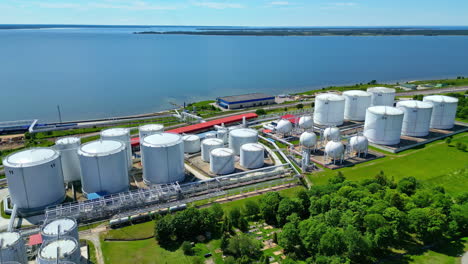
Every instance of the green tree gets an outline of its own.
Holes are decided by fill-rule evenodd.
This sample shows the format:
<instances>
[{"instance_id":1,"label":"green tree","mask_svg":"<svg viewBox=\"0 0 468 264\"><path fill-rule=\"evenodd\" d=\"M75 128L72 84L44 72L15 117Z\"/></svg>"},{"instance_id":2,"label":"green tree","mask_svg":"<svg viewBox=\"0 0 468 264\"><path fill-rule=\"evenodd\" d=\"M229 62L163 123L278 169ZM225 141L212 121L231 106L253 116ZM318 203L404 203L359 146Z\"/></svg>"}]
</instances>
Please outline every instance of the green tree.
<instances>
[{"instance_id":1,"label":"green tree","mask_svg":"<svg viewBox=\"0 0 468 264\"><path fill-rule=\"evenodd\" d=\"M327 256L340 255L344 254L343 253L346 249L346 245L344 242L343 233L341 229L328 227L322 237L320 238L318 248L320 253Z\"/></svg>"},{"instance_id":2,"label":"green tree","mask_svg":"<svg viewBox=\"0 0 468 264\"><path fill-rule=\"evenodd\" d=\"M187 241L184 241L181 246L182 250L183 251L185 255L193 255L193 249L191 243Z\"/></svg>"},{"instance_id":3,"label":"green tree","mask_svg":"<svg viewBox=\"0 0 468 264\"><path fill-rule=\"evenodd\" d=\"M172 241L172 237L174 234L175 228L173 224L173 216L169 214L165 216L155 223L155 237L158 242L163 245L166 244L170 243Z\"/></svg>"},{"instance_id":4,"label":"green tree","mask_svg":"<svg viewBox=\"0 0 468 264\"><path fill-rule=\"evenodd\" d=\"M247 200L245 204L245 214L248 216L256 216L260 213L260 209L258 204L257 203L257 202L251 200Z\"/></svg>"},{"instance_id":5,"label":"green tree","mask_svg":"<svg viewBox=\"0 0 468 264\"><path fill-rule=\"evenodd\" d=\"M282 226L286 223L287 217L294 213L301 213L300 210L300 205L295 201L289 198L283 198L280 202L278 206L277 213L277 223Z\"/></svg>"},{"instance_id":6,"label":"green tree","mask_svg":"<svg viewBox=\"0 0 468 264\"><path fill-rule=\"evenodd\" d=\"M413 232L421 239L425 242L430 242L437 241L441 239L445 230L447 230L447 219L446 215L442 214L439 209L429 208L416 208L408 211L408 215L409 229Z\"/></svg>"},{"instance_id":7,"label":"green tree","mask_svg":"<svg viewBox=\"0 0 468 264\"><path fill-rule=\"evenodd\" d=\"M267 113L268 112L264 109L258 109L254 112L259 116L266 115Z\"/></svg>"},{"instance_id":8,"label":"green tree","mask_svg":"<svg viewBox=\"0 0 468 264\"><path fill-rule=\"evenodd\" d=\"M210 208L210 209L212 212L217 221L221 221L223 218L224 214L224 210L223 210L221 205L217 203L214 203Z\"/></svg>"},{"instance_id":9,"label":"green tree","mask_svg":"<svg viewBox=\"0 0 468 264\"><path fill-rule=\"evenodd\" d=\"M273 232L272 237L273 242L277 244L278 244L278 236L277 232Z\"/></svg>"},{"instance_id":10,"label":"green tree","mask_svg":"<svg viewBox=\"0 0 468 264\"><path fill-rule=\"evenodd\" d=\"M450 145L452 141L452 138L451 137L447 137L445 140L445 142L448 144L446 145Z\"/></svg>"},{"instance_id":11,"label":"green tree","mask_svg":"<svg viewBox=\"0 0 468 264\"><path fill-rule=\"evenodd\" d=\"M225 251L227 249L229 241L229 237L225 234L223 234L221 238L221 242L220 246L221 250Z\"/></svg>"},{"instance_id":12,"label":"green tree","mask_svg":"<svg viewBox=\"0 0 468 264\"><path fill-rule=\"evenodd\" d=\"M292 252L297 248L295 247L300 247L301 240L299 235L299 231L297 226L296 223L288 223L284 225L284 226L281 233L279 235L278 239L279 245L283 247L286 251L291 252Z\"/></svg>"},{"instance_id":13,"label":"green tree","mask_svg":"<svg viewBox=\"0 0 468 264\"><path fill-rule=\"evenodd\" d=\"M277 192L270 192L266 194L260 199L260 210L263 217L266 222L270 224L276 224L276 215L280 202L282 198Z\"/></svg>"},{"instance_id":14,"label":"green tree","mask_svg":"<svg viewBox=\"0 0 468 264\"><path fill-rule=\"evenodd\" d=\"M235 257L239 257L246 256L253 259L257 259L261 255L261 251L262 245L259 241L252 238L248 235L242 234L230 238L228 243L227 252Z\"/></svg>"},{"instance_id":15,"label":"green tree","mask_svg":"<svg viewBox=\"0 0 468 264\"><path fill-rule=\"evenodd\" d=\"M235 227L239 227L239 220L241 217L241 212L239 208L235 207L229 211L229 219L233 226Z\"/></svg>"},{"instance_id":16,"label":"green tree","mask_svg":"<svg viewBox=\"0 0 468 264\"><path fill-rule=\"evenodd\" d=\"M397 187L398 191L399 191L408 195L412 195L415 193L417 186L417 182L415 178L413 177L407 177L402 179L398 182Z\"/></svg>"},{"instance_id":17,"label":"green tree","mask_svg":"<svg viewBox=\"0 0 468 264\"><path fill-rule=\"evenodd\" d=\"M297 104L296 107L298 109L303 109L304 107L305 106L301 103L299 104Z\"/></svg>"},{"instance_id":18,"label":"green tree","mask_svg":"<svg viewBox=\"0 0 468 264\"><path fill-rule=\"evenodd\" d=\"M239 219L239 229L243 232L247 232L249 229L248 220L247 222L246 218L241 216Z\"/></svg>"}]
</instances>

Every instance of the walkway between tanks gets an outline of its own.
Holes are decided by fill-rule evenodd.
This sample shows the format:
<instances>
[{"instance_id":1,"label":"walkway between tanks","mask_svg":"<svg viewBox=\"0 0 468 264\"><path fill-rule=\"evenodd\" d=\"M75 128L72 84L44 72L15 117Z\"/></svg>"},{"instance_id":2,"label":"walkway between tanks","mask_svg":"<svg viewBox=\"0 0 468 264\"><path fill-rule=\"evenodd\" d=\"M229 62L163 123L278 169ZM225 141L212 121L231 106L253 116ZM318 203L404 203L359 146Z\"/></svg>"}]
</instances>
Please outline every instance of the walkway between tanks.
<instances>
[{"instance_id":1,"label":"walkway between tanks","mask_svg":"<svg viewBox=\"0 0 468 264\"><path fill-rule=\"evenodd\" d=\"M92 229L81 231L80 230L79 235L80 239L87 240L93 243L95 248L95 252L97 263L95 264L105 264L103 255L102 254L101 244L100 239L100 235L101 233L106 231L107 229L105 224L101 225L97 227Z\"/></svg>"}]
</instances>

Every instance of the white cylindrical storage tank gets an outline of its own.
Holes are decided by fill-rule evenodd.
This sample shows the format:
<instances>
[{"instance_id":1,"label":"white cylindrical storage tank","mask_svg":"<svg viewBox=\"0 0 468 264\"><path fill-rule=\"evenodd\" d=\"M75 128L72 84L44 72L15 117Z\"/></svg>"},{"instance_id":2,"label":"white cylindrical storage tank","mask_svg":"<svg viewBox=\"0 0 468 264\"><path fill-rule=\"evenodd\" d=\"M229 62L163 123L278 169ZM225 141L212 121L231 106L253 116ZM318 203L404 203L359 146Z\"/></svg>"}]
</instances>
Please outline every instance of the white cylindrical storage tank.
<instances>
[{"instance_id":1,"label":"white cylindrical storage tank","mask_svg":"<svg viewBox=\"0 0 468 264\"><path fill-rule=\"evenodd\" d=\"M325 147L325 152L328 157L334 160L337 160L342 158L344 154L344 145L340 142L342 141L331 141L327 143Z\"/></svg>"},{"instance_id":2,"label":"white cylindrical storage tank","mask_svg":"<svg viewBox=\"0 0 468 264\"><path fill-rule=\"evenodd\" d=\"M62 237L66 236L68 237L72 237L78 240L78 226L76 220L71 218L61 218L49 222L42 226L41 231L41 235L44 241L54 240L58 238L58 237Z\"/></svg>"},{"instance_id":3,"label":"white cylindrical storage tank","mask_svg":"<svg viewBox=\"0 0 468 264\"><path fill-rule=\"evenodd\" d=\"M250 169L255 169L260 168L264 166L264 156L265 150L264 146L258 143L248 143L243 145L242 144L240 151L240 165L245 168Z\"/></svg>"},{"instance_id":4,"label":"white cylindrical storage tank","mask_svg":"<svg viewBox=\"0 0 468 264\"><path fill-rule=\"evenodd\" d=\"M76 137L67 137L59 139L55 142L55 148L60 152L60 156L62 165L62 169L65 183L76 181L81 181L81 169L79 159L77 152L80 146L81 142L80 138Z\"/></svg>"},{"instance_id":5,"label":"white cylindrical storage tank","mask_svg":"<svg viewBox=\"0 0 468 264\"><path fill-rule=\"evenodd\" d=\"M131 169L133 165L132 160L132 151L130 139L130 130L125 128L110 128L112 129L108 129L101 131L101 139L106 140L113 140L122 141L125 145L128 164L128 170L130 170Z\"/></svg>"},{"instance_id":6,"label":"white cylindrical storage tank","mask_svg":"<svg viewBox=\"0 0 468 264\"><path fill-rule=\"evenodd\" d=\"M329 127L324 130L323 136L326 141L339 140L340 140L340 132L339 128L335 127Z\"/></svg>"},{"instance_id":7,"label":"white cylindrical storage tank","mask_svg":"<svg viewBox=\"0 0 468 264\"><path fill-rule=\"evenodd\" d=\"M145 162L143 169L143 177L146 184L165 184L184 181L185 177L184 162L184 143L181 135L169 133L160 133L147 136L141 145L142 152Z\"/></svg>"},{"instance_id":8,"label":"white cylindrical storage tank","mask_svg":"<svg viewBox=\"0 0 468 264\"><path fill-rule=\"evenodd\" d=\"M73 263L81 263L81 254L79 245L78 241L74 238L70 237L62 237L57 240L51 240L43 243L39 251L37 259L37 264L54 264L59 263L62 261L69 261Z\"/></svg>"},{"instance_id":9,"label":"white cylindrical storage tank","mask_svg":"<svg viewBox=\"0 0 468 264\"><path fill-rule=\"evenodd\" d=\"M214 138L218 137L217 136L216 132L210 132L206 133L204 138L207 139Z\"/></svg>"},{"instance_id":10,"label":"white cylindrical storage tank","mask_svg":"<svg viewBox=\"0 0 468 264\"><path fill-rule=\"evenodd\" d=\"M364 128L364 136L371 142L377 144L388 145L392 145L400 143L400 138L403 120L403 111L399 109L394 107L384 106L374 106L367 109L366 118Z\"/></svg>"},{"instance_id":11,"label":"white cylindrical storage tank","mask_svg":"<svg viewBox=\"0 0 468 264\"><path fill-rule=\"evenodd\" d=\"M223 143L227 143L228 139L228 130L226 129L220 129L218 130L217 131L217 138L223 140Z\"/></svg>"},{"instance_id":12,"label":"white cylindrical storage tank","mask_svg":"<svg viewBox=\"0 0 468 264\"><path fill-rule=\"evenodd\" d=\"M258 132L255 130L247 128L239 128L241 129L237 129L230 131L229 136L229 148L233 149L235 154L235 155L239 155L241 146L248 143L257 143L258 141Z\"/></svg>"},{"instance_id":13,"label":"white cylindrical storage tank","mask_svg":"<svg viewBox=\"0 0 468 264\"><path fill-rule=\"evenodd\" d=\"M284 134L288 134L292 131L293 127L291 122L289 120L283 119L277 123L277 124L275 128L277 133Z\"/></svg>"},{"instance_id":14,"label":"white cylindrical storage tank","mask_svg":"<svg viewBox=\"0 0 468 264\"><path fill-rule=\"evenodd\" d=\"M206 162L210 162L210 154L213 149L219 148L223 148L224 144L222 140L221 139L213 138L210 138L203 140L201 144L201 159Z\"/></svg>"},{"instance_id":15,"label":"white cylindrical storage tank","mask_svg":"<svg viewBox=\"0 0 468 264\"><path fill-rule=\"evenodd\" d=\"M299 122L299 127L303 129L311 129L313 126L313 118L311 116L307 115L300 117Z\"/></svg>"},{"instance_id":16,"label":"white cylindrical storage tank","mask_svg":"<svg viewBox=\"0 0 468 264\"><path fill-rule=\"evenodd\" d=\"M359 136L355 136L351 137L349 142L350 150L355 152L362 153L366 153L368 149L368 142L367 138L361 135L357 135Z\"/></svg>"},{"instance_id":17,"label":"white cylindrical storage tank","mask_svg":"<svg viewBox=\"0 0 468 264\"><path fill-rule=\"evenodd\" d=\"M331 93L322 94L318 95L315 99L314 119L314 123L325 126L338 126L343 124L344 116L344 112L345 100L343 96Z\"/></svg>"},{"instance_id":18,"label":"white cylindrical storage tank","mask_svg":"<svg viewBox=\"0 0 468 264\"><path fill-rule=\"evenodd\" d=\"M139 127L139 137L141 141L144 137L157 133L161 133L164 132L164 125L160 124L147 124Z\"/></svg>"},{"instance_id":19,"label":"white cylindrical storage tank","mask_svg":"<svg viewBox=\"0 0 468 264\"><path fill-rule=\"evenodd\" d=\"M431 96L425 96L423 99L424 102L432 103L433 107L431 120L430 125L431 128L440 129L449 129L454 126L457 108L458 100L457 98L447 96L439 95L433 95Z\"/></svg>"},{"instance_id":20,"label":"white cylindrical storage tank","mask_svg":"<svg viewBox=\"0 0 468 264\"><path fill-rule=\"evenodd\" d=\"M184 137L183 135L184 148L184 152L187 153L193 153L200 152L201 146L200 137L196 135L185 135Z\"/></svg>"},{"instance_id":21,"label":"white cylindrical storage tank","mask_svg":"<svg viewBox=\"0 0 468 264\"><path fill-rule=\"evenodd\" d=\"M8 263L8 261L14 261L22 263L27 263L27 254L24 241L21 236L19 232L4 232L0 234L0 241L1 249L0 247L1 255L1 261Z\"/></svg>"},{"instance_id":22,"label":"white cylindrical storage tank","mask_svg":"<svg viewBox=\"0 0 468 264\"><path fill-rule=\"evenodd\" d=\"M305 132L301 134L300 139L300 145L306 148L312 148L316 146L317 141L317 137L315 133L313 132Z\"/></svg>"},{"instance_id":23,"label":"white cylindrical storage tank","mask_svg":"<svg viewBox=\"0 0 468 264\"><path fill-rule=\"evenodd\" d=\"M233 150L228 148L217 148L210 151L210 171L215 174L218 175L223 175L232 173L235 169L234 164L235 163Z\"/></svg>"},{"instance_id":24,"label":"white cylindrical storage tank","mask_svg":"<svg viewBox=\"0 0 468 264\"><path fill-rule=\"evenodd\" d=\"M371 93L365 91L357 90L352 90L343 92L343 96L345 97L345 102L344 119L348 120L361 121L365 121L366 109L370 106L371 102Z\"/></svg>"},{"instance_id":25,"label":"white cylindrical storage tank","mask_svg":"<svg viewBox=\"0 0 468 264\"><path fill-rule=\"evenodd\" d=\"M20 212L31 212L41 210L48 206L57 204L63 201L65 197L65 190L60 157L59 152L51 148L31 148L8 155L3 161L4 168L7 179L9 191L13 204L17 205Z\"/></svg>"},{"instance_id":26,"label":"white cylindrical storage tank","mask_svg":"<svg viewBox=\"0 0 468 264\"><path fill-rule=\"evenodd\" d=\"M407 136L423 137L429 134L430 123L432 114L433 107L431 103L412 100L406 101L401 101L397 103L396 107L404 112L402 128L401 134Z\"/></svg>"},{"instance_id":27,"label":"white cylindrical storage tank","mask_svg":"<svg viewBox=\"0 0 468 264\"><path fill-rule=\"evenodd\" d=\"M78 151L78 153L82 170L82 191L86 194L102 192L100 193L112 194L129 190L128 167L126 149L124 143L120 141L108 140L97 140L82 145Z\"/></svg>"},{"instance_id":28,"label":"white cylindrical storage tank","mask_svg":"<svg viewBox=\"0 0 468 264\"><path fill-rule=\"evenodd\" d=\"M373 87L367 89L367 92L371 93L371 106L393 106L395 98L395 93L396 93L395 89L391 88L383 87Z\"/></svg>"}]
</instances>

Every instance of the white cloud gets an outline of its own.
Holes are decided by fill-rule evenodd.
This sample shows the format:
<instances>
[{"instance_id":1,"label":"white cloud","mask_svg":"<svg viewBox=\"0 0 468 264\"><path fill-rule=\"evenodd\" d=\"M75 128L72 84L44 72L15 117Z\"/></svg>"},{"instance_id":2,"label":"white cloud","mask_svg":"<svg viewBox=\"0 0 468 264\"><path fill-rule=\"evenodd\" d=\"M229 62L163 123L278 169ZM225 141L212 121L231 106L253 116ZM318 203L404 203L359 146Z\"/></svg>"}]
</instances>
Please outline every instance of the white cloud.
<instances>
[{"instance_id":1,"label":"white cloud","mask_svg":"<svg viewBox=\"0 0 468 264\"><path fill-rule=\"evenodd\" d=\"M329 5L338 6L345 7L356 6L357 4L353 2L335 2L337 3L332 3Z\"/></svg>"},{"instance_id":2,"label":"white cloud","mask_svg":"<svg viewBox=\"0 0 468 264\"><path fill-rule=\"evenodd\" d=\"M197 6L215 9L222 9L239 8L244 8L244 5L236 3L218 2L197 2L193 4L196 6Z\"/></svg>"},{"instance_id":3,"label":"white cloud","mask_svg":"<svg viewBox=\"0 0 468 264\"><path fill-rule=\"evenodd\" d=\"M38 6L44 8L70 9L112 9L135 10L173 10L183 7L180 5L162 5L152 4L145 1L138 1L116 0L105 0L99 1L77 4L79 3L54 2L46 3L37 3Z\"/></svg>"},{"instance_id":4,"label":"white cloud","mask_svg":"<svg viewBox=\"0 0 468 264\"><path fill-rule=\"evenodd\" d=\"M335 3L330 3L326 5L321 7L321 9L338 9L349 8L357 6L357 3L353 2L333 2Z\"/></svg>"},{"instance_id":5,"label":"white cloud","mask_svg":"<svg viewBox=\"0 0 468 264\"><path fill-rule=\"evenodd\" d=\"M287 1L274 1L269 3L271 4L270 5L282 6L286 6L291 4Z\"/></svg>"},{"instance_id":6,"label":"white cloud","mask_svg":"<svg viewBox=\"0 0 468 264\"><path fill-rule=\"evenodd\" d=\"M62 3L56 2L58 3L38 3L38 6L42 8L49 8L64 9L68 9L81 8L82 6L82 5L74 3Z\"/></svg>"}]
</instances>

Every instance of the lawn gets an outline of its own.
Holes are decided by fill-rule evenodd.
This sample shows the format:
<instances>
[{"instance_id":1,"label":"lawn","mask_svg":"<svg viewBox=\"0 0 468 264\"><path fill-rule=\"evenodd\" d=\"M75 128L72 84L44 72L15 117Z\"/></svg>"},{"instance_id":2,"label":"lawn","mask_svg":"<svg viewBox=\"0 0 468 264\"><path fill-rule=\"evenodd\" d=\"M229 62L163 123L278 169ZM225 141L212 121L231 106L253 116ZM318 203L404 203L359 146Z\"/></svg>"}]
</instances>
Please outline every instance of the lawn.
<instances>
[{"instance_id":1,"label":"lawn","mask_svg":"<svg viewBox=\"0 0 468 264\"><path fill-rule=\"evenodd\" d=\"M340 171L350 180L358 180L366 178L371 178L382 170L387 175L394 178L396 181L405 177L414 176L424 184L439 185L444 186L449 193L456 193L462 191L466 191L468 187L468 153L458 150L455 146L456 142L462 142L468 145L468 134L467 132L454 136L450 147L443 141L437 141L426 145L418 149L413 149L396 154L389 154L384 158L333 171L326 169L322 172L312 174L308 176L309 180L315 184L326 184L329 177Z\"/></svg>"},{"instance_id":2,"label":"lawn","mask_svg":"<svg viewBox=\"0 0 468 264\"><path fill-rule=\"evenodd\" d=\"M144 223L132 225L122 228L110 230L105 237L111 239L137 239L146 238L152 236L154 236L154 221L150 221Z\"/></svg>"}]
</instances>

